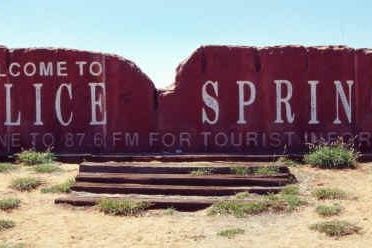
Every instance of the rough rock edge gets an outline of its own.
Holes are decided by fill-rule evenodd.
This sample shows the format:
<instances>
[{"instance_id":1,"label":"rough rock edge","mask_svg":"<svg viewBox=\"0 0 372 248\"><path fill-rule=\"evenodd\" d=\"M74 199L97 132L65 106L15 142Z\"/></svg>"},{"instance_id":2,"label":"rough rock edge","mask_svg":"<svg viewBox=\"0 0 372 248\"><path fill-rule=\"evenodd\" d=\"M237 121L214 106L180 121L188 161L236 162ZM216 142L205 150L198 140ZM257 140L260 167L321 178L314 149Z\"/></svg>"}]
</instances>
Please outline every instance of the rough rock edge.
<instances>
[{"instance_id":1,"label":"rough rock edge","mask_svg":"<svg viewBox=\"0 0 372 248\"><path fill-rule=\"evenodd\" d=\"M25 52L41 50L46 50L52 52L60 52L58 51L67 52L84 53L88 53L94 56L99 56L111 58L127 64L137 73L138 73L143 77L149 82L150 82L150 86L153 90L157 90L154 83L148 75L141 70L139 66L137 66L134 62L119 55L111 53L106 53L93 51L77 49L66 48L60 47L62 48L50 47L39 47L17 48L9 48L3 45L0 45L0 49L5 49L9 52L11 53L17 51L24 50Z\"/></svg>"},{"instance_id":2,"label":"rough rock edge","mask_svg":"<svg viewBox=\"0 0 372 248\"><path fill-rule=\"evenodd\" d=\"M354 58L358 52L362 52L366 54L372 54L372 49L366 48L360 48L356 49L348 46L342 45L325 45L313 46L291 45L287 45L265 46L260 47L258 46L240 46L218 45L204 45L199 47L189 56L185 59L177 66L175 78L174 82L169 85L160 91L160 94L163 96L175 93L180 85L187 82L178 82L177 79L178 75L181 74L185 66L186 66L201 52L206 49L212 49L219 48L226 49L224 48L235 49L245 49L243 48L256 49L258 53L261 51L273 49L298 48L304 48L307 54L311 49L326 51L330 49L336 51L346 50L354 53Z\"/></svg>"}]
</instances>

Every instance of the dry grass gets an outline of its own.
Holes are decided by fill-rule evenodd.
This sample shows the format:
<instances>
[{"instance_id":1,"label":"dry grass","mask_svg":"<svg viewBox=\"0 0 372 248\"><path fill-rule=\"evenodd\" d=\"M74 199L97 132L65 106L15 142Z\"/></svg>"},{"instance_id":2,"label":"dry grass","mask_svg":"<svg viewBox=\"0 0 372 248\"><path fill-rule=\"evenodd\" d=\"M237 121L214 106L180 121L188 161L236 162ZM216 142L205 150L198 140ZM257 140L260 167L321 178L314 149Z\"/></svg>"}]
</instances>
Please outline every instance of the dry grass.
<instances>
[{"instance_id":1,"label":"dry grass","mask_svg":"<svg viewBox=\"0 0 372 248\"><path fill-rule=\"evenodd\" d=\"M328 236L335 237L339 237L354 234L356 234L360 232L362 228L354 224L350 223L346 221L333 220L331 221L326 221L311 225L309 229L317 231L321 233L325 233Z\"/></svg>"},{"instance_id":2,"label":"dry grass","mask_svg":"<svg viewBox=\"0 0 372 248\"><path fill-rule=\"evenodd\" d=\"M139 201L135 201L126 199L103 199L99 201L98 205L98 209L102 212L106 214L112 215L129 216L137 216L141 214L150 206L149 203Z\"/></svg>"},{"instance_id":3,"label":"dry grass","mask_svg":"<svg viewBox=\"0 0 372 248\"><path fill-rule=\"evenodd\" d=\"M14 221L10 220L0 219L0 232L3 231L7 230L8 229L14 228L15 226L15 225Z\"/></svg>"},{"instance_id":4,"label":"dry grass","mask_svg":"<svg viewBox=\"0 0 372 248\"><path fill-rule=\"evenodd\" d=\"M23 177L21 178L17 178L12 181L10 187L19 191L31 191L37 188L42 185L42 181L38 178L30 177Z\"/></svg>"},{"instance_id":5,"label":"dry grass","mask_svg":"<svg viewBox=\"0 0 372 248\"><path fill-rule=\"evenodd\" d=\"M0 163L0 173L6 173L14 170L18 168L17 167L15 164L7 163Z\"/></svg>"},{"instance_id":6,"label":"dry grass","mask_svg":"<svg viewBox=\"0 0 372 248\"><path fill-rule=\"evenodd\" d=\"M13 244L24 243L26 247L69 247L73 248L108 247L119 248L124 246L131 247L178 247L182 248L195 247L209 248L222 247L258 247L281 247L286 248L309 247L336 247L340 248L361 247L368 247L372 242L372 204L371 200L372 190L372 163L368 166L364 164L354 170L321 170L314 168L299 166L291 169L299 181L300 193L309 200L309 205L303 207L297 212L275 214L271 213L249 216L245 218L236 218L232 216L207 216L207 210L192 213L176 212L172 215L165 215L163 211L153 210L147 211L142 217L121 217L105 215L93 208L78 208L53 204L54 199L60 195L54 194L43 194L38 190L27 192L19 192L8 187L13 178L33 176L35 174L27 168L20 168L14 172L0 174L0 193L2 197L14 197L20 199L22 203L18 209L9 213L0 211L0 219L12 219L17 226L0 233L0 243ZM314 188L338 188L357 196L357 200L341 202L344 209L337 218L353 223L363 228L360 235L348 235L337 240L309 229L309 225L325 220L313 211L318 204L333 204L334 200L320 201L310 195ZM62 164L63 173L42 174L37 175L50 186L62 183L77 174L77 165ZM215 235L220 231L235 227L244 229L246 233L237 235L232 239L225 238Z\"/></svg>"},{"instance_id":7,"label":"dry grass","mask_svg":"<svg viewBox=\"0 0 372 248\"><path fill-rule=\"evenodd\" d=\"M332 216L339 215L343 209L339 204L335 204L331 205L319 205L315 210L320 216L324 217L328 217Z\"/></svg>"},{"instance_id":8,"label":"dry grass","mask_svg":"<svg viewBox=\"0 0 372 248\"><path fill-rule=\"evenodd\" d=\"M41 191L43 193L69 193L71 192L71 188L74 183L75 183L75 179L73 178L71 178L62 183L51 186L46 188L42 188Z\"/></svg>"},{"instance_id":9,"label":"dry grass","mask_svg":"<svg viewBox=\"0 0 372 248\"><path fill-rule=\"evenodd\" d=\"M235 237L237 235L244 234L245 232L245 230L240 228L234 228L230 229L226 229L218 232L217 235L223 237L227 237L225 238L231 239Z\"/></svg>"},{"instance_id":10,"label":"dry grass","mask_svg":"<svg viewBox=\"0 0 372 248\"><path fill-rule=\"evenodd\" d=\"M2 198L4 199L0 199L0 210L7 211L9 211L19 207L21 202L22 201L16 198Z\"/></svg>"},{"instance_id":11,"label":"dry grass","mask_svg":"<svg viewBox=\"0 0 372 248\"><path fill-rule=\"evenodd\" d=\"M348 198L348 194L343 190L337 188L333 188L327 187L325 188L319 188L314 190L312 194L319 200L344 200Z\"/></svg>"}]
</instances>

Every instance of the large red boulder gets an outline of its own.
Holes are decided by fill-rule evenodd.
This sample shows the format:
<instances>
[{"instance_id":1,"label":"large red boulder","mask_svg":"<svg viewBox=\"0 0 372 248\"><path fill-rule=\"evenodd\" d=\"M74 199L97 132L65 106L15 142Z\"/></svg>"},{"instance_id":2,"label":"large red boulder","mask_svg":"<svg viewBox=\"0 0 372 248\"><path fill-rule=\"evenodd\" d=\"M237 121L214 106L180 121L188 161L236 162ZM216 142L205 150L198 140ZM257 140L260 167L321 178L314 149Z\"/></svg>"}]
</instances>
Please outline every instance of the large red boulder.
<instances>
[{"instance_id":1,"label":"large red boulder","mask_svg":"<svg viewBox=\"0 0 372 248\"><path fill-rule=\"evenodd\" d=\"M323 142L331 142L342 136L349 139L356 135L355 124L356 105L355 94L357 83L354 74L356 69L354 63L355 54L354 49L336 46L322 47L282 46L258 48L250 47L206 46L198 49L184 62L178 67L175 82L171 87L160 94L159 101L159 132L168 137L170 142L164 142L160 148L164 151L213 152L273 153L300 152L305 150L308 143ZM183 138L178 136L180 132L184 133ZM172 133L177 137L172 139Z\"/></svg>"},{"instance_id":2,"label":"large red boulder","mask_svg":"<svg viewBox=\"0 0 372 248\"><path fill-rule=\"evenodd\" d=\"M0 92L0 122L0 144L2 153L10 153L29 148L43 149L50 148L59 153L92 153L135 152L150 151L147 138L148 133L156 127L156 123L154 99L156 95L156 90L151 80L133 63L121 57L113 55L66 49L10 49L0 47L0 81L2 85Z\"/></svg>"}]
</instances>

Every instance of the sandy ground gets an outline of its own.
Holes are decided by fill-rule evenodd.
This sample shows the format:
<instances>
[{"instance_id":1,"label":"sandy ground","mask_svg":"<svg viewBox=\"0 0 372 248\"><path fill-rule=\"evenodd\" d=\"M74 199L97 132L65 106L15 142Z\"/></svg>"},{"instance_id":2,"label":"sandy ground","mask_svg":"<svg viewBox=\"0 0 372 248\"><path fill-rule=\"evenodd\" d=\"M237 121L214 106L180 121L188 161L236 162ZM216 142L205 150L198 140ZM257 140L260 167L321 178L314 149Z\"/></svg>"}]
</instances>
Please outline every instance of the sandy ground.
<instances>
[{"instance_id":1,"label":"sandy ground","mask_svg":"<svg viewBox=\"0 0 372 248\"><path fill-rule=\"evenodd\" d=\"M68 206L54 205L53 200L60 195L56 194L41 194L39 190L29 193L20 193L8 188L12 178L29 175L37 176L43 178L48 185L63 181L77 174L78 165L64 164L64 171L48 175L38 175L26 168L22 168L14 172L0 174L0 191L1 197L14 196L22 199L22 207L9 213L0 212L0 218L12 219L17 223L15 228L0 233L0 242L6 242L12 244L24 243L26 247L170 247L235 247L286 247L354 247L372 247L372 164L362 164L358 170L330 171L304 167L291 169L299 180L302 193L311 202L308 206L294 213L288 214L267 214L245 218L237 218L229 216L207 216L206 210L192 213L186 213L176 212L172 215L167 215L166 211L158 210L150 211L140 217L122 217L106 216L94 208L76 208ZM309 230L309 225L325 219L317 216L314 210L319 203L309 195L312 188L326 186L338 187L347 191L358 199L340 201L345 210L340 216L333 219L348 220L361 226L363 230L361 234L336 239L327 237L322 234ZM216 236L217 232L229 228L243 228L246 232L232 239Z\"/></svg>"}]
</instances>

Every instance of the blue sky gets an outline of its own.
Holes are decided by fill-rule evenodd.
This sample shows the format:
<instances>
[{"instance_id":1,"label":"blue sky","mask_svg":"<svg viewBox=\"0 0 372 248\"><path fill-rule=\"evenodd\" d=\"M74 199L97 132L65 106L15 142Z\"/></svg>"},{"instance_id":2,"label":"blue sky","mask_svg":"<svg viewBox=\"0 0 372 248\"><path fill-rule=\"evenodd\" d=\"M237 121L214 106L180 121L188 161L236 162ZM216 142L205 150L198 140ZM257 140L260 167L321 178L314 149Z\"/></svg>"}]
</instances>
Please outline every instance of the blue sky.
<instances>
[{"instance_id":1,"label":"blue sky","mask_svg":"<svg viewBox=\"0 0 372 248\"><path fill-rule=\"evenodd\" d=\"M193 0L184 1L170 0L147 1L141 0L122 1L70 0L59 1L25 0L3 0L0 6L0 44L10 47L40 47L44 46L63 47L115 53L134 61L145 73L149 75L158 87L165 87L173 82L177 65L191 54L199 45L218 44L263 46L268 45L295 44L309 45L342 44L358 48L363 47L372 47L372 1L315 1L267 1L263 0L249 1L231 0L227 1Z\"/></svg>"}]
</instances>

